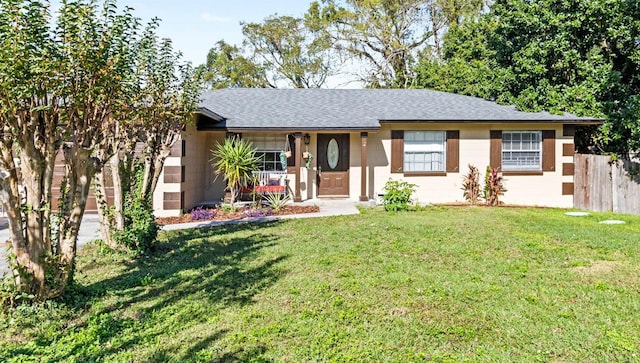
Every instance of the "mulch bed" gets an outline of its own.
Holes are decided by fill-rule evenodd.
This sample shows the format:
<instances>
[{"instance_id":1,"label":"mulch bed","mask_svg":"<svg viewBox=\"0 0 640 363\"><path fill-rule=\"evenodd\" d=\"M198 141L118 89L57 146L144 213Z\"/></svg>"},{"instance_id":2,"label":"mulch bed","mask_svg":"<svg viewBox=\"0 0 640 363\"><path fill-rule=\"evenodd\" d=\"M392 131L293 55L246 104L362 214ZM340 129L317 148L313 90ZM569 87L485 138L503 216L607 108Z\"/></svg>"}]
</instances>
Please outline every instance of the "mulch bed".
<instances>
[{"instance_id":1,"label":"mulch bed","mask_svg":"<svg viewBox=\"0 0 640 363\"><path fill-rule=\"evenodd\" d=\"M234 212L225 212L221 210L216 210L215 216L209 219L193 220L191 214L192 213L186 213L180 216L174 217L166 217L156 218L156 222L160 225L179 224L183 223L200 222L218 220L236 220L249 218L245 212L250 208L241 208ZM277 216L299 214L320 212L319 206L294 206L290 205L282 207L278 212L272 212L270 216Z\"/></svg>"}]
</instances>

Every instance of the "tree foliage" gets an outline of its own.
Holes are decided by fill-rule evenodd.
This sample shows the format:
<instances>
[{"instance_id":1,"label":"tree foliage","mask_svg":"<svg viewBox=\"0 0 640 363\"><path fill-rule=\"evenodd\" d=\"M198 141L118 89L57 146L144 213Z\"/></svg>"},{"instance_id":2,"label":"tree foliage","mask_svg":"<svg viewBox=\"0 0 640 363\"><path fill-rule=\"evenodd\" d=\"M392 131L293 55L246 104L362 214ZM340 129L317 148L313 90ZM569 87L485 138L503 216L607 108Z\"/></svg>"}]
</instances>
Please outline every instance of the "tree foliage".
<instances>
[{"instance_id":1,"label":"tree foliage","mask_svg":"<svg viewBox=\"0 0 640 363\"><path fill-rule=\"evenodd\" d=\"M107 138L120 125L119 110L127 109L127 101L133 97L134 91L129 78L134 67L134 57L130 46L138 21L128 8L118 14L114 1L106 1L101 9L92 1L63 1L60 12L54 23L48 7L40 1L18 0L0 0L0 158L2 201L8 216L12 252L15 256L14 272L17 286L40 300L60 295L73 278L77 235L85 208L91 180L104 161L98 152L106 150L109 142ZM52 209L52 189L55 163L59 153L63 154L64 172L58 210Z\"/></svg>"},{"instance_id":2,"label":"tree foliage","mask_svg":"<svg viewBox=\"0 0 640 363\"><path fill-rule=\"evenodd\" d=\"M276 85L283 80L287 86L297 88L317 88L324 85L328 77L332 75L335 68L336 58L332 56L330 39L326 34L307 25L303 19L289 16L278 16L274 15L267 17L262 23L243 23L242 27L245 38L245 44L253 55L254 62L266 71L267 76L271 78L269 85Z\"/></svg>"},{"instance_id":3,"label":"tree foliage","mask_svg":"<svg viewBox=\"0 0 640 363\"><path fill-rule=\"evenodd\" d=\"M142 197L149 196L157 180L164 156L178 137L186 120L190 119L199 95L199 89L193 79L193 69L187 64L178 64L179 54L173 51L169 41L158 41L155 36L155 20L144 31L130 7L119 11L114 0L107 0L100 5L94 0L64 0L56 17L51 16L48 3L34 0L0 0L0 196L9 220L12 252L15 256L13 269L16 285L22 291L34 295L38 301L59 296L73 279L77 236L85 209L90 186L94 177L108 161L116 168L132 160L126 157L137 140L145 140L144 155L147 175L139 186ZM64 166L57 208L53 208L54 168L57 162Z\"/></svg>"},{"instance_id":4,"label":"tree foliage","mask_svg":"<svg viewBox=\"0 0 640 363\"><path fill-rule=\"evenodd\" d=\"M427 55L431 58L439 58L441 50L441 37L449 26L457 23L466 16L475 16L482 6L482 1L475 0L344 0L324 0L313 2L306 16L309 22L326 31L342 53L366 65L363 72L357 76L370 87L409 87L413 79L412 70L418 54Z\"/></svg>"},{"instance_id":5,"label":"tree foliage","mask_svg":"<svg viewBox=\"0 0 640 363\"><path fill-rule=\"evenodd\" d=\"M145 226L153 221L152 196L158 182L165 160L170 154L171 147L178 141L184 128L192 119L201 91L199 77L193 67L188 63L181 61L181 54L173 49L171 39L158 39L156 32L159 22L154 18L146 27L133 46L135 53L134 83L135 95L131 101L131 107L127 117L131 119L126 128L119 128L117 133L110 135L112 156L106 166L109 170L113 181L113 206L109 206L106 196L106 181L103 173L98 173L97 178L98 193L104 240L110 247L116 247L117 241L124 241L120 236L131 236L124 245L130 249L143 249L149 246L149 242L139 243L140 238L146 241L154 238L140 236L142 229L136 226L137 220L143 217ZM154 226L149 226L150 233L143 233L155 236ZM136 148L141 149L141 155L136 155ZM139 163L143 166L142 170L137 169Z\"/></svg>"},{"instance_id":6,"label":"tree foliage","mask_svg":"<svg viewBox=\"0 0 640 363\"><path fill-rule=\"evenodd\" d=\"M215 46L209 50L206 63L200 66L203 76L203 80L207 88L213 89L234 88L275 88L275 85L271 84L268 78L266 69L249 58L244 56L242 50L237 46L229 44L222 40L217 42Z\"/></svg>"},{"instance_id":7,"label":"tree foliage","mask_svg":"<svg viewBox=\"0 0 640 363\"><path fill-rule=\"evenodd\" d=\"M502 103L514 104L520 109L528 111L547 110L556 113L565 112L606 118L596 140L603 150L614 151L623 154L640 148L640 130L638 108L640 85L638 73L640 61L640 2L624 0L584 0L576 1L554 0L501 0L494 3L489 14L477 20L463 22L460 27L452 30L446 37L444 63L435 63L428 59L422 60L418 68L420 86L492 98Z\"/></svg>"}]
</instances>

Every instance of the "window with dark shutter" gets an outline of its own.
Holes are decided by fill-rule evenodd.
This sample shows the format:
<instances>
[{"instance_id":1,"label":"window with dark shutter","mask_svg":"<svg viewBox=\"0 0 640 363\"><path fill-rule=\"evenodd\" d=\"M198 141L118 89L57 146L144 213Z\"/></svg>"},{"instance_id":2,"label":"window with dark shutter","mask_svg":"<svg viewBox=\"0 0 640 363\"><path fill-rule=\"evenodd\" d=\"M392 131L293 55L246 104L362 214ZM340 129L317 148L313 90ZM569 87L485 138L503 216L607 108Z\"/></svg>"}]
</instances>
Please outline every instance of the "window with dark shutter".
<instances>
[{"instance_id":1,"label":"window with dark shutter","mask_svg":"<svg viewBox=\"0 0 640 363\"><path fill-rule=\"evenodd\" d=\"M459 172L459 145L460 143L459 130L443 131L439 131L419 130L415 131L391 130L391 152L390 165L391 173L403 173L416 176L445 175L446 172Z\"/></svg>"}]
</instances>

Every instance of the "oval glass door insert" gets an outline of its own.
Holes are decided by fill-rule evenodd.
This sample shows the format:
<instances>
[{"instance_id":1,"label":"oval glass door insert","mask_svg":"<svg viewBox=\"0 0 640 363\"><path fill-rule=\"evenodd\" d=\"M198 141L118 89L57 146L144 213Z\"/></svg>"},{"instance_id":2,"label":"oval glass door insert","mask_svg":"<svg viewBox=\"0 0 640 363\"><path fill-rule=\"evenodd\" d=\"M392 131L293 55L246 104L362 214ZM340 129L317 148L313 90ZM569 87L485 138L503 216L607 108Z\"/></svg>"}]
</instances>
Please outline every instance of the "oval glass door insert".
<instances>
[{"instance_id":1,"label":"oval glass door insert","mask_svg":"<svg viewBox=\"0 0 640 363\"><path fill-rule=\"evenodd\" d=\"M331 169L335 169L337 167L339 160L339 147L337 142L335 138L333 138L329 141L327 149L327 156L328 164Z\"/></svg>"}]
</instances>

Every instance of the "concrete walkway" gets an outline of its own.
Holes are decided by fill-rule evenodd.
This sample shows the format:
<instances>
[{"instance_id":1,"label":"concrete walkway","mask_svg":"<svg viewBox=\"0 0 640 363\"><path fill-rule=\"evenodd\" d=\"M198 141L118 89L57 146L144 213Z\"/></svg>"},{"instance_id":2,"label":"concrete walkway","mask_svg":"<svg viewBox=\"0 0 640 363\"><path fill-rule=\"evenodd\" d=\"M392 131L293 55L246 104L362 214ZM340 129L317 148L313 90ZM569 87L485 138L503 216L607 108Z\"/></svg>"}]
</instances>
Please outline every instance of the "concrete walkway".
<instances>
[{"instance_id":1,"label":"concrete walkway","mask_svg":"<svg viewBox=\"0 0 640 363\"><path fill-rule=\"evenodd\" d=\"M248 218L226 221L221 220L217 221L197 222L176 224L163 226L161 230L178 230L194 228L209 227L231 224L238 224L264 222L287 219L313 218L322 217L344 215L349 215L360 214L356 206L369 204L362 204L349 200L335 200L313 199L298 203L294 205L316 205L320 208L320 212L279 216L275 216Z\"/></svg>"},{"instance_id":2,"label":"concrete walkway","mask_svg":"<svg viewBox=\"0 0 640 363\"><path fill-rule=\"evenodd\" d=\"M293 215L261 217L227 221L217 221L186 223L162 226L162 230L176 230L216 226L228 224L239 224L265 222L285 219L302 218L312 218L343 215L349 215L360 214L357 205L371 205L367 203L361 203L350 200L312 199L295 205L316 205L320 207L320 211L315 213L309 213ZM85 215L82 222L78 237L78 249L93 240L100 239L100 227L99 220L97 215ZM0 278L4 275L10 273L7 260L9 245L5 243L9 238L9 233L5 217L0 217Z\"/></svg>"}]
</instances>

